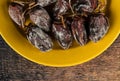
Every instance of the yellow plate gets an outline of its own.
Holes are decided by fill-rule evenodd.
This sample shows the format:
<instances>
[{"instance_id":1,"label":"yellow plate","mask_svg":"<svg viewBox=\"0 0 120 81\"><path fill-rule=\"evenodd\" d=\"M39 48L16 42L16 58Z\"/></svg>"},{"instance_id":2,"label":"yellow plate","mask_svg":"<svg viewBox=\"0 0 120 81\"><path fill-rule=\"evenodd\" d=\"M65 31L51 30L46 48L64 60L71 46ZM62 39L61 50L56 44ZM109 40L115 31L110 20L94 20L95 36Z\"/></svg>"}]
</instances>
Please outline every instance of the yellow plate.
<instances>
[{"instance_id":1,"label":"yellow plate","mask_svg":"<svg viewBox=\"0 0 120 81\"><path fill-rule=\"evenodd\" d=\"M75 46L68 50L63 50L58 48L60 47L56 46L52 51L45 53L40 52L39 50L35 48L30 44L29 43L21 34L13 23L8 14L8 0L0 0L0 33L7 43L18 53L24 57L34 62L45 65L49 66L60 67L71 66L83 63L94 58L99 55L109 47L114 41L118 36L120 31L120 15L119 11L120 7L120 0L109 0L107 1L111 1L110 10L110 18L111 26L109 31L105 37L97 43L94 43L90 42L85 46L82 47L74 45Z\"/></svg>"}]
</instances>

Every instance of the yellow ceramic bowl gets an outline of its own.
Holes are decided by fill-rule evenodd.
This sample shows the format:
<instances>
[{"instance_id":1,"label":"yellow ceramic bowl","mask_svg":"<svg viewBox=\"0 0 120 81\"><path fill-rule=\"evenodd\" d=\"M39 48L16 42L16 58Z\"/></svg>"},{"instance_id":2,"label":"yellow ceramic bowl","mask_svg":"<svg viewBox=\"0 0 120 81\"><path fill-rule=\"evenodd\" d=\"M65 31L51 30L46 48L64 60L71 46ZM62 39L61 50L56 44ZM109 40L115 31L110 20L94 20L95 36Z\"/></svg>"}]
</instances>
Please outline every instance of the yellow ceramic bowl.
<instances>
[{"instance_id":1,"label":"yellow ceramic bowl","mask_svg":"<svg viewBox=\"0 0 120 81\"><path fill-rule=\"evenodd\" d=\"M109 31L105 37L97 43L90 42L85 46L81 47L76 45L76 44L71 48L68 50L63 50L56 46L55 47L52 51L45 53L43 53L37 49L32 46L21 34L13 23L8 14L8 1L10 0L0 0L0 33L7 43L18 53L24 57L34 62L45 65L49 66L60 67L71 66L83 63L94 58L99 55L111 45L118 36L120 31L120 10L119 12L120 6L120 0L109 0L107 1L111 1L110 4L110 20L111 26Z\"/></svg>"}]
</instances>

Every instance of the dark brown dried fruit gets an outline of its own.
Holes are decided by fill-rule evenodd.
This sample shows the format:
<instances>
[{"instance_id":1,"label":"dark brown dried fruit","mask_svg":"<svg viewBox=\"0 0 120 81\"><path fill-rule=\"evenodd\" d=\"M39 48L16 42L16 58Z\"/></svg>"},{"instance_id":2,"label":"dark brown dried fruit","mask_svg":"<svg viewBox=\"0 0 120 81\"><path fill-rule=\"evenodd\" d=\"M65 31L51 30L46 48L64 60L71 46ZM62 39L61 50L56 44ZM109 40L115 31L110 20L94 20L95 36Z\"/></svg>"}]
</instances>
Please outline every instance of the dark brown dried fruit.
<instances>
[{"instance_id":1,"label":"dark brown dried fruit","mask_svg":"<svg viewBox=\"0 0 120 81\"><path fill-rule=\"evenodd\" d=\"M65 14L66 14L66 13L68 10L69 9L69 5L67 1L63 0L58 0L55 6L53 12L54 10L54 16L58 18L60 17L58 16L61 16Z\"/></svg>"},{"instance_id":2,"label":"dark brown dried fruit","mask_svg":"<svg viewBox=\"0 0 120 81\"><path fill-rule=\"evenodd\" d=\"M51 19L48 13L45 9L38 5L30 9L29 14L31 21L35 24L42 29L46 31L49 31L50 29L51 23Z\"/></svg>"},{"instance_id":3,"label":"dark brown dried fruit","mask_svg":"<svg viewBox=\"0 0 120 81\"><path fill-rule=\"evenodd\" d=\"M97 42L98 41L105 36L105 35L108 31L109 27L109 22L107 17L101 14L98 14L90 16L90 22L89 20L90 25L89 23L90 35L89 37L92 41Z\"/></svg>"},{"instance_id":4,"label":"dark brown dried fruit","mask_svg":"<svg viewBox=\"0 0 120 81\"><path fill-rule=\"evenodd\" d=\"M88 40L86 31L85 26L85 19L83 17L79 17L78 16L74 17L71 27L74 38L80 45L84 45L88 42L86 41Z\"/></svg>"},{"instance_id":5,"label":"dark brown dried fruit","mask_svg":"<svg viewBox=\"0 0 120 81\"><path fill-rule=\"evenodd\" d=\"M44 7L56 2L58 0L36 0L37 4L43 7Z\"/></svg>"},{"instance_id":6,"label":"dark brown dried fruit","mask_svg":"<svg viewBox=\"0 0 120 81\"><path fill-rule=\"evenodd\" d=\"M67 49L72 45L73 37L81 46L85 45L88 41L88 36L89 38L89 39L95 42L99 41L100 39L104 37L104 36L107 32L109 28L109 22L107 17L103 15L103 12L105 12L105 9L107 4L107 0L11 0L11 4L9 6L9 14L12 20L18 25L19 25L26 36L29 42L34 46L44 52L51 50L53 46L53 43L50 37L47 32L52 33L55 38L58 42L60 46L64 49ZM50 17L51 15L51 19ZM53 18L53 22L52 20Z\"/></svg>"},{"instance_id":7,"label":"dark brown dried fruit","mask_svg":"<svg viewBox=\"0 0 120 81\"><path fill-rule=\"evenodd\" d=\"M29 27L27 34L27 38L31 44L35 46L37 48L44 52L51 50L53 46L53 43L50 37L37 26L32 25L30 26Z\"/></svg>"},{"instance_id":8,"label":"dark brown dried fruit","mask_svg":"<svg viewBox=\"0 0 120 81\"><path fill-rule=\"evenodd\" d=\"M23 5L17 4L19 3L12 2L9 6L9 10L8 11L11 18L15 23L21 27L22 27L24 22L25 22L25 20L23 12L24 12Z\"/></svg>"},{"instance_id":9,"label":"dark brown dried fruit","mask_svg":"<svg viewBox=\"0 0 120 81\"><path fill-rule=\"evenodd\" d=\"M98 5L98 0L75 0L73 4L72 3L73 9L76 11L74 12L81 13L85 13L83 12L87 13L85 12L89 13L93 12L96 8Z\"/></svg>"},{"instance_id":10,"label":"dark brown dried fruit","mask_svg":"<svg viewBox=\"0 0 120 81\"><path fill-rule=\"evenodd\" d=\"M67 49L71 46L73 38L71 32L68 27L64 27L63 23L59 22L54 22L53 24L52 31L55 37L59 44L63 49Z\"/></svg>"}]
</instances>

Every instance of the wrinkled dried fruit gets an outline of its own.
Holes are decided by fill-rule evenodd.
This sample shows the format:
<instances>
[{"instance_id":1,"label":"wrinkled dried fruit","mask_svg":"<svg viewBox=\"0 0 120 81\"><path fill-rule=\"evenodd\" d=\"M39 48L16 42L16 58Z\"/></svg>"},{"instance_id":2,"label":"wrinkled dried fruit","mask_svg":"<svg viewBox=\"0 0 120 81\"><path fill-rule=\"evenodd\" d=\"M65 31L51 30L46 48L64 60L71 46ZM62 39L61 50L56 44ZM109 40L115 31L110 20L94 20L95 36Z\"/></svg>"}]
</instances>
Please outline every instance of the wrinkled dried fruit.
<instances>
[{"instance_id":1,"label":"wrinkled dried fruit","mask_svg":"<svg viewBox=\"0 0 120 81\"><path fill-rule=\"evenodd\" d=\"M38 27L33 25L32 25L30 26L29 27L27 37L27 38L31 44L32 44L37 48L44 52L47 51L51 50L53 46L53 43L50 37Z\"/></svg>"},{"instance_id":2,"label":"wrinkled dried fruit","mask_svg":"<svg viewBox=\"0 0 120 81\"><path fill-rule=\"evenodd\" d=\"M34 7L29 11L29 15L32 22L42 29L46 31L49 31L50 29L51 23L51 19L49 15L46 10L41 7L41 6L38 5Z\"/></svg>"},{"instance_id":3,"label":"wrinkled dried fruit","mask_svg":"<svg viewBox=\"0 0 120 81\"><path fill-rule=\"evenodd\" d=\"M107 17L101 14L98 14L90 16L89 26L90 32L90 36L89 37L92 41L96 42L100 40L100 39L104 37L107 32L109 28L109 22Z\"/></svg>"},{"instance_id":4,"label":"wrinkled dried fruit","mask_svg":"<svg viewBox=\"0 0 120 81\"><path fill-rule=\"evenodd\" d=\"M90 13L94 11L98 4L98 0L75 0L73 4L72 3L73 9L76 11L74 12L81 13L85 12Z\"/></svg>"},{"instance_id":5,"label":"wrinkled dried fruit","mask_svg":"<svg viewBox=\"0 0 120 81\"><path fill-rule=\"evenodd\" d=\"M13 2L9 5L9 10L8 11L11 18L15 23L21 27L25 21L24 14L23 16L24 9L23 11L23 6L17 3Z\"/></svg>"},{"instance_id":6,"label":"wrinkled dried fruit","mask_svg":"<svg viewBox=\"0 0 120 81\"><path fill-rule=\"evenodd\" d=\"M90 38L93 42L96 42L100 40L100 39L104 37L107 32L109 28L109 23L108 18L104 15L105 9L107 5L107 0L11 0L11 4L9 6L9 14L12 20L20 27L22 27L21 29L26 36L29 42L34 46L44 52L48 51L52 49L53 45L52 39L49 37L52 36L56 39L59 45L64 49L68 49L72 44L73 38L77 41L76 42L82 46L86 44ZM50 35L50 36L48 35L49 33Z\"/></svg>"},{"instance_id":7,"label":"wrinkled dried fruit","mask_svg":"<svg viewBox=\"0 0 120 81\"><path fill-rule=\"evenodd\" d=\"M63 49L67 49L71 46L73 38L71 32L67 26L66 29L63 25L63 23L59 22L54 22L53 24L52 31L55 37L59 44Z\"/></svg>"},{"instance_id":8,"label":"wrinkled dried fruit","mask_svg":"<svg viewBox=\"0 0 120 81\"><path fill-rule=\"evenodd\" d=\"M55 17L59 17L59 15L63 15L67 13L65 12L67 12L69 8L69 3L68 5L67 1L63 0L58 0L55 6L54 11L54 15Z\"/></svg>"},{"instance_id":9,"label":"wrinkled dried fruit","mask_svg":"<svg viewBox=\"0 0 120 81\"><path fill-rule=\"evenodd\" d=\"M71 27L74 38L80 45L85 45L87 42L88 38L87 37L87 33L85 27L85 19L81 17L75 16L77 17L74 17Z\"/></svg>"},{"instance_id":10,"label":"wrinkled dried fruit","mask_svg":"<svg viewBox=\"0 0 120 81\"><path fill-rule=\"evenodd\" d=\"M38 4L43 7L44 7L56 2L58 0L36 0L37 4Z\"/></svg>"}]
</instances>

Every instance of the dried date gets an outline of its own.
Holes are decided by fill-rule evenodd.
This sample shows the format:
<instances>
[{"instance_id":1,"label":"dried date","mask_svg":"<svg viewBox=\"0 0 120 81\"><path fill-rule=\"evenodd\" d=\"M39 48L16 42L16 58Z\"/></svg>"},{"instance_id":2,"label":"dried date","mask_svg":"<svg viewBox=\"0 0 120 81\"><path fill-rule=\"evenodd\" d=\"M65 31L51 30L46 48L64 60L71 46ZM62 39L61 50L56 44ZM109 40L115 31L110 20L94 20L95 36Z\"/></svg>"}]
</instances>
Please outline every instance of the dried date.
<instances>
[{"instance_id":1,"label":"dried date","mask_svg":"<svg viewBox=\"0 0 120 81\"><path fill-rule=\"evenodd\" d=\"M53 46L53 43L51 37L45 32L50 32L54 37L57 41L60 46L64 49L68 49L72 44L73 38L77 41L76 42L82 46L86 44L87 43L89 39L94 42L96 42L103 38L108 31L109 27L109 23L108 19L103 13L105 10L107 4L107 0L11 0L11 2L9 6L9 14L11 18L18 26L22 27L22 29L24 32L29 42L34 46L44 52L51 50ZM54 3L56 4L51 4ZM87 25L86 23L87 20ZM33 24L28 24L31 23Z\"/></svg>"},{"instance_id":2,"label":"dried date","mask_svg":"<svg viewBox=\"0 0 120 81\"><path fill-rule=\"evenodd\" d=\"M44 52L51 50L53 46L53 43L50 37L37 26L35 25L29 25L27 34L27 38L31 44L35 46L37 48Z\"/></svg>"},{"instance_id":3,"label":"dried date","mask_svg":"<svg viewBox=\"0 0 120 81\"><path fill-rule=\"evenodd\" d=\"M50 29L51 23L51 19L48 13L45 9L38 5L30 9L29 13L28 13L32 22L42 29L46 31L49 31Z\"/></svg>"},{"instance_id":4,"label":"dried date","mask_svg":"<svg viewBox=\"0 0 120 81\"><path fill-rule=\"evenodd\" d=\"M20 4L13 2L11 2L9 6L9 7L8 11L11 18L15 23L21 27L22 27L24 22L25 22L24 13L23 15L24 9L23 8L24 6Z\"/></svg>"},{"instance_id":5,"label":"dried date","mask_svg":"<svg viewBox=\"0 0 120 81\"><path fill-rule=\"evenodd\" d=\"M61 22L54 22L52 27L52 31L54 35L54 36L58 42L60 46L64 49L67 49L71 46L73 38L71 32L68 27L64 27L63 23Z\"/></svg>"},{"instance_id":6,"label":"dried date","mask_svg":"<svg viewBox=\"0 0 120 81\"><path fill-rule=\"evenodd\" d=\"M105 36L105 35L108 31L109 27L109 22L107 17L101 14L98 14L90 16L89 26L90 32L90 36L89 37L92 41L97 42L98 41Z\"/></svg>"},{"instance_id":7,"label":"dried date","mask_svg":"<svg viewBox=\"0 0 120 81\"><path fill-rule=\"evenodd\" d=\"M73 4L72 5L73 8L75 12L80 13L91 13L96 9L98 4L98 0L75 0Z\"/></svg>"},{"instance_id":8,"label":"dried date","mask_svg":"<svg viewBox=\"0 0 120 81\"><path fill-rule=\"evenodd\" d=\"M36 3L41 6L44 7L56 2L58 1L56 0L36 0Z\"/></svg>"},{"instance_id":9,"label":"dried date","mask_svg":"<svg viewBox=\"0 0 120 81\"><path fill-rule=\"evenodd\" d=\"M87 33L85 27L85 19L84 18L79 16L79 18L77 15L76 18L75 16L71 25L72 32L75 40L81 45L82 45L82 46L86 44L88 39L87 37Z\"/></svg>"},{"instance_id":10,"label":"dried date","mask_svg":"<svg viewBox=\"0 0 120 81\"><path fill-rule=\"evenodd\" d=\"M65 0L58 0L53 10L54 12L54 17L58 18L59 20L59 14L61 16L65 14L66 14L66 13L69 9L69 5L67 1Z\"/></svg>"}]
</instances>

